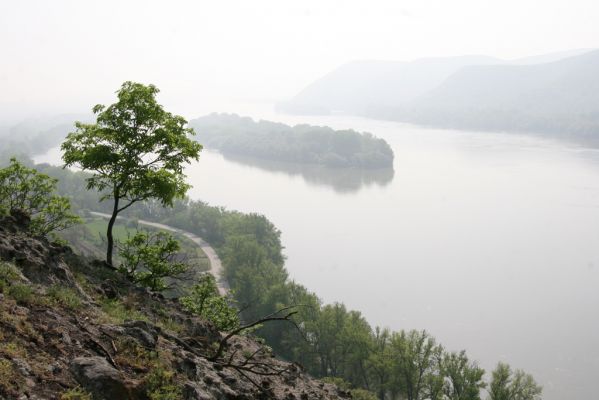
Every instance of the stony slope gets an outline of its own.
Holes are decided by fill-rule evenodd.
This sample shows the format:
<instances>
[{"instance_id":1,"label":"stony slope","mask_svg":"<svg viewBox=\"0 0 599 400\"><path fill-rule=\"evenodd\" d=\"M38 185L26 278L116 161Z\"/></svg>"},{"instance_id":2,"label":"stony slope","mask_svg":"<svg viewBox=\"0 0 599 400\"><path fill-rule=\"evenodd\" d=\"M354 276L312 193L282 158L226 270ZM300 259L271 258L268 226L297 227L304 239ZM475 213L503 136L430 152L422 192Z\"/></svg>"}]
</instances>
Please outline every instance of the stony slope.
<instances>
[{"instance_id":1,"label":"stony slope","mask_svg":"<svg viewBox=\"0 0 599 400\"><path fill-rule=\"evenodd\" d=\"M76 256L69 247L51 243L45 239L28 237L26 233L28 218L22 214L0 218L0 354L0 399L289 399L335 399L350 398L349 394L332 385L315 380L303 373L301 366L278 360L267 348L252 338L243 336L234 337L223 356L215 361L210 361L216 343L224 336L208 322L185 314L175 301L132 285L102 263Z\"/></svg>"}]
</instances>

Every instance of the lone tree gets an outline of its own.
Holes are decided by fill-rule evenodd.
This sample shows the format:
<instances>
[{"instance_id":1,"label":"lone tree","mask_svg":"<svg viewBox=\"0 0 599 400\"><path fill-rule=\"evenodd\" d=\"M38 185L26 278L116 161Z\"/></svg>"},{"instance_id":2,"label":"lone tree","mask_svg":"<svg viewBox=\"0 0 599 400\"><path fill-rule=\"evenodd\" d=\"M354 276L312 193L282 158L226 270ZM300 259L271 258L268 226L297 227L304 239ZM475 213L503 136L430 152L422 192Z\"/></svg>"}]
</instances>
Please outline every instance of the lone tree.
<instances>
[{"instance_id":1,"label":"lone tree","mask_svg":"<svg viewBox=\"0 0 599 400\"><path fill-rule=\"evenodd\" d=\"M163 206L172 206L174 198L182 198L190 187L185 181L183 170L183 164L198 159L202 146L188 137L195 134L193 129L187 127L187 121L182 117L166 112L156 100L156 96L159 91L154 85L147 85L126 81L117 92L118 101L110 106L96 105L92 111L97 115L95 124L75 123L76 130L68 135L62 145L64 166L76 166L84 170L92 172L92 176L86 180L88 189L96 189L103 193L101 200L113 199L112 214L107 227L107 248L106 263L113 266L112 258L114 243L112 231L118 214L137 202L152 198L159 200Z\"/></svg>"}]
</instances>

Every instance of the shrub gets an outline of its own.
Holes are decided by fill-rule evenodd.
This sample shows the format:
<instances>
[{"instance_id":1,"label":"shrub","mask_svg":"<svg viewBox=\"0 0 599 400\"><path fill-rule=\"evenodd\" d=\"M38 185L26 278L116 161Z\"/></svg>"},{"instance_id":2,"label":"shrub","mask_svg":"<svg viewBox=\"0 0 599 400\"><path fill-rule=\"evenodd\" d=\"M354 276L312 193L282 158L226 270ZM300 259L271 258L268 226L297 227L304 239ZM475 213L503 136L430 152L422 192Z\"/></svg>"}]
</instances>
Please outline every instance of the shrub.
<instances>
[{"instance_id":1,"label":"shrub","mask_svg":"<svg viewBox=\"0 0 599 400\"><path fill-rule=\"evenodd\" d=\"M123 261L119 268L131 281L150 288L156 291L162 291L168 289L165 278L176 278L187 272L190 266L185 262L178 260L178 253L180 249L180 243L173 236L166 232L161 232L155 233L143 231L139 231L133 236L128 238L123 244L120 249L120 255Z\"/></svg>"},{"instance_id":2,"label":"shrub","mask_svg":"<svg viewBox=\"0 0 599 400\"><path fill-rule=\"evenodd\" d=\"M32 304L36 301L33 289L29 285L18 283L16 283L11 285L8 289L8 295L14 299L17 303L22 304Z\"/></svg>"},{"instance_id":3,"label":"shrub","mask_svg":"<svg viewBox=\"0 0 599 400\"><path fill-rule=\"evenodd\" d=\"M185 310L190 313L200 316L212 322L219 330L228 331L235 329L239 326L239 319L237 310L229 304L229 299L219 295L214 277L209 274L204 274L199 281L191 290L189 295L180 298L180 302Z\"/></svg>"},{"instance_id":4,"label":"shrub","mask_svg":"<svg viewBox=\"0 0 599 400\"><path fill-rule=\"evenodd\" d=\"M71 212L70 201L65 197L55 195L57 180L39 172L35 169L28 168L12 157L9 166L4 168L0 169L0 213L9 213L16 210L26 211L32 217L30 229L33 234L46 235L54 231L60 231L80 222L80 218Z\"/></svg>"},{"instance_id":5,"label":"shrub","mask_svg":"<svg viewBox=\"0 0 599 400\"><path fill-rule=\"evenodd\" d=\"M21 279L21 275L17 268L13 265L5 262L0 262L0 292L4 293L12 283L16 282Z\"/></svg>"},{"instance_id":6,"label":"shrub","mask_svg":"<svg viewBox=\"0 0 599 400\"><path fill-rule=\"evenodd\" d=\"M182 396L182 392L181 387L176 384L174 372L166 369L162 366L158 366L150 371L145 377L144 382L147 396L152 400L179 400Z\"/></svg>"}]
</instances>

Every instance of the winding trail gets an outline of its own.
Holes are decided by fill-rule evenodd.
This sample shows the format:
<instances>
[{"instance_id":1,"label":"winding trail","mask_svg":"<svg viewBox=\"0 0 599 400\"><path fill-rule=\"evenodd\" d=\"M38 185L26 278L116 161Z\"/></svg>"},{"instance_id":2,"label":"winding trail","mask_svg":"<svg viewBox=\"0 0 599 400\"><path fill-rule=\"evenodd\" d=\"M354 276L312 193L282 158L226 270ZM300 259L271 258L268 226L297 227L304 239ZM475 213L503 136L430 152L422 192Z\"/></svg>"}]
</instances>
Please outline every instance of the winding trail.
<instances>
[{"instance_id":1,"label":"winding trail","mask_svg":"<svg viewBox=\"0 0 599 400\"><path fill-rule=\"evenodd\" d=\"M210 263L210 268L209 272L213 275L216 281L217 287L220 295L226 295L229 291L229 286L223 276L223 269L221 261L216 252L208 243L198 236L192 233L170 226L154 222L143 220L137 220L138 223L144 225L149 226L168 231L177 233L182 235L198 245L208 258ZM90 214L104 218L109 219L112 215L104 213L90 211ZM116 218L122 220L127 220L127 218L121 217Z\"/></svg>"}]
</instances>

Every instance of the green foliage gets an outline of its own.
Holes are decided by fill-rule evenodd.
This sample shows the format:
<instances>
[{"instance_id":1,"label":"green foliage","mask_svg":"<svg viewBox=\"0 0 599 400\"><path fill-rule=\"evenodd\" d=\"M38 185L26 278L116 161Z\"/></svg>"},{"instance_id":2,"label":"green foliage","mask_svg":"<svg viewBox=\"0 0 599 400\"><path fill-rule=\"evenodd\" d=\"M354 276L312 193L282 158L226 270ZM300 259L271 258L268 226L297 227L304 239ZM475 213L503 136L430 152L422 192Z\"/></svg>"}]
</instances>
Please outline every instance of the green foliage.
<instances>
[{"instance_id":1,"label":"green foliage","mask_svg":"<svg viewBox=\"0 0 599 400\"><path fill-rule=\"evenodd\" d=\"M71 205L68 198L56 196L52 196L44 208L40 211L38 215L33 218L31 222L31 230L36 233L44 235L52 232L61 231L81 222L81 218L71 212Z\"/></svg>"},{"instance_id":2,"label":"green foliage","mask_svg":"<svg viewBox=\"0 0 599 400\"><path fill-rule=\"evenodd\" d=\"M448 400L480 400L480 390L487 385L483 382L484 370L478 366L475 362L470 362L464 351L458 353L454 352L448 354L444 354L441 363L441 371L446 380L443 388L443 392Z\"/></svg>"},{"instance_id":3,"label":"green foliage","mask_svg":"<svg viewBox=\"0 0 599 400\"><path fill-rule=\"evenodd\" d=\"M147 396L151 400L178 400L182 398L182 390L175 380L174 372L161 366L157 366L150 371L144 378L144 385Z\"/></svg>"},{"instance_id":4,"label":"green foliage","mask_svg":"<svg viewBox=\"0 0 599 400\"><path fill-rule=\"evenodd\" d=\"M92 175L86 178L88 189L94 189L103 192L102 199L114 199L112 217L107 230L108 243L107 262L112 266L112 226L118 214L137 202L151 198L156 199L163 205L172 205L174 199L183 197L190 186L185 181L183 165L191 160L197 160L202 146L187 137L195 134L192 129L186 127L187 121L182 117L166 112L156 100L156 96L159 91L154 85L145 85L128 81L123 84L117 93L118 101L110 106L97 105L92 109L96 117L96 124L75 123L76 130L68 135L62 145L63 157L66 166L77 166L83 170L92 172Z\"/></svg>"},{"instance_id":5,"label":"green foliage","mask_svg":"<svg viewBox=\"0 0 599 400\"><path fill-rule=\"evenodd\" d=\"M350 383L339 377L327 376L326 376L322 378L321 379L322 382L332 384L343 390L349 391L352 387L351 383Z\"/></svg>"},{"instance_id":6,"label":"green foliage","mask_svg":"<svg viewBox=\"0 0 599 400\"><path fill-rule=\"evenodd\" d=\"M37 300L34 292L31 286L26 284L19 283L15 283L10 285L8 289L8 296L14 299L17 303L26 305L35 303Z\"/></svg>"},{"instance_id":7,"label":"green foliage","mask_svg":"<svg viewBox=\"0 0 599 400\"><path fill-rule=\"evenodd\" d=\"M46 294L56 303L67 308L72 310L76 310L81 309L82 305L81 299L78 293L74 290L72 288L54 285L48 289Z\"/></svg>"},{"instance_id":8,"label":"green foliage","mask_svg":"<svg viewBox=\"0 0 599 400\"><path fill-rule=\"evenodd\" d=\"M13 283L18 281L21 277L21 275L17 268L12 264L5 262L0 261L0 292L4 292Z\"/></svg>"},{"instance_id":9,"label":"green foliage","mask_svg":"<svg viewBox=\"0 0 599 400\"><path fill-rule=\"evenodd\" d=\"M189 295L180 298L180 302L186 311L204 318L212 322L220 331L231 331L239 326L239 318L236 309L230 305L230 299L219 295L215 280L213 276L209 274L204 274L196 285L191 290Z\"/></svg>"},{"instance_id":10,"label":"green foliage","mask_svg":"<svg viewBox=\"0 0 599 400\"><path fill-rule=\"evenodd\" d=\"M532 376L520 370L512 371L511 367L504 363L498 363L497 367L492 373L492 378L489 387L489 400L537 400L541 399L542 388L537 384Z\"/></svg>"},{"instance_id":11,"label":"green foliage","mask_svg":"<svg viewBox=\"0 0 599 400\"><path fill-rule=\"evenodd\" d=\"M381 168L392 166L394 154L391 148L383 139L379 139L367 133L361 134L352 130L336 131L328 127L304 125L291 126L262 120L257 122L247 117L240 117L234 114L212 114L207 116L190 121L190 125L200 131L200 139L208 146L218 149L224 153L249 156L271 160L299 163L317 164L335 167Z\"/></svg>"},{"instance_id":12,"label":"green foliage","mask_svg":"<svg viewBox=\"0 0 599 400\"><path fill-rule=\"evenodd\" d=\"M131 337L118 337L115 342L115 346L117 350L115 357L115 361L122 366L126 366L139 371L146 371L157 363L158 357L158 353L150 350Z\"/></svg>"},{"instance_id":13,"label":"green foliage","mask_svg":"<svg viewBox=\"0 0 599 400\"><path fill-rule=\"evenodd\" d=\"M361 389L354 389L350 391L351 395L352 400L377 400L377 396L371 392L367 390Z\"/></svg>"},{"instance_id":14,"label":"green foliage","mask_svg":"<svg viewBox=\"0 0 599 400\"><path fill-rule=\"evenodd\" d=\"M0 213L9 213L15 210L22 210L26 212L32 217L30 229L34 234L45 235L51 232L63 230L79 222L80 218L72 213L70 202L67 198L55 195L57 180L26 166L19 162L15 158L11 158L10 165L0 170Z\"/></svg>"},{"instance_id":15,"label":"green foliage","mask_svg":"<svg viewBox=\"0 0 599 400\"><path fill-rule=\"evenodd\" d=\"M144 231L138 231L137 233L125 241L120 249L120 255L122 259L122 263L119 268L131 281L150 288L155 291L162 291L168 288L166 281L167 278L176 278L190 269L188 264L177 259L178 253L180 249L180 244L170 233L160 231L156 233Z\"/></svg>"},{"instance_id":16,"label":"green foliage","mask_svg":"<svg viewBox=\"0 0 599 400\"><path fill-rule=\"evenodd\" d=\"M147 321L148 317L142 313L130 307L128 307L121 301L117 299L106 299L101 302L101 306L102 310L106 315L108 317L106 322L116 323L120 324L127 320L142 320Z\"/></svg>"}]
</instances>

